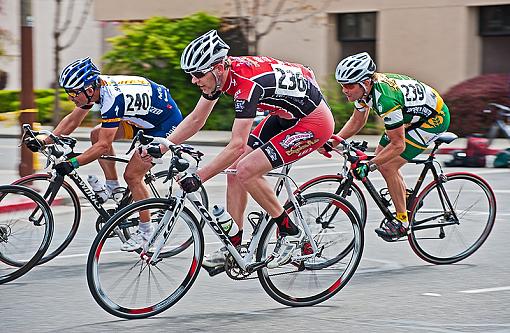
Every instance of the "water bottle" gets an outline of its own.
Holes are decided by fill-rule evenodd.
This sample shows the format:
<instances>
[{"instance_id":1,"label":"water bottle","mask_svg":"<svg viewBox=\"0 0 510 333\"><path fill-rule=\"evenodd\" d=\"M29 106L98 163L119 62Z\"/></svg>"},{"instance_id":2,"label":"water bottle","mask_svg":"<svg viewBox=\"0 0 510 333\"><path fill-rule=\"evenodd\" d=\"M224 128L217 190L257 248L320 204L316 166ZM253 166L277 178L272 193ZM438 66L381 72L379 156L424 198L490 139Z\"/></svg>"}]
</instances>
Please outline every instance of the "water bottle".
<instances>
[{"instance_id":1,"label":"water bottle","mask_svg":"<svg viewBox=\"0 0 510 333\"><path fill-rule=\"evenodd\" d=\"M102 203L106 202L109 196L105 183L100 181L95 175L88 175L88 176L87 180L90 185L95 193L98 200Z\"/></svg>"},{"instance_id":2,"label":"water bottle","mask_svg":"<svg viewBox=\"0 0 510 333\"><path fill-rule=\"evenodd\" d=\"M214 205L213 210L212 212L215 217L217 222L220 226L226 235L230 237L236 236L239 230L239 229L237 225L233 220L229 213L221 206Z\"/></svg>"}]
</instances>

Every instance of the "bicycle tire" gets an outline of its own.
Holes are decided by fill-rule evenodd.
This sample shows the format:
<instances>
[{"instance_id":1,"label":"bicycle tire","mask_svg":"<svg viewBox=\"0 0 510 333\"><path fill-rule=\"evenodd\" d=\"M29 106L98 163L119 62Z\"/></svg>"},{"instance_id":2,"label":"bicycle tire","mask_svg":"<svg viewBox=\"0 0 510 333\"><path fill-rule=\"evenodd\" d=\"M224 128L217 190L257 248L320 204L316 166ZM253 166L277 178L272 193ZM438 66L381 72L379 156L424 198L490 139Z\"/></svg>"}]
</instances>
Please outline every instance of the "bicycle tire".
<instances>
[{"instance_id":1,"label":"bicycle tire","mask_svg":"<svg viewBox=\"0 0 510 333\"><path fill-rule=\"evenodd\" d=\"M257 271L260 283L267 294L279 303L290 306L311 306L322 302L330 298L343 288L354 274L362 256L364 240L363 230L359 216L352 205L345 199L335 194L322 192L304 194L300 204L306 224L320 224L317 232L310 228L314 239L319 249L316 256L300 261L293 260L289 263L273 269L263 268ZM258 262L263 261L272 253L276 240L276 227L275 223L269 223L263 231L258 247L256 258ZM326 227L316 220L315 214L321 209L319 205L326 205L332 204L339 208L335 214L335 225ZM306 239L299 246L302 255L311 253L306 251L311 246L310 239ZM289 214L295 210L291 202L284 207ZM350 247L350 255L341 253ZM328 240L331 235L333 240L322 243L323 239ZM338 245L339 250L329 248ZM352 242L354 246L348 246ZM345 232L348 236L344 237Z\"/></svg>"},{"instance_id":2,"label":"bicycle tire","mask_svg":"<svg viewBox=\"0 0 510 333\"><path fill-rule=\"evenodd\" d=\"M184 207L167 240L167 244L180 237L193 239L193 246L187 248L177 255L171 257L163 258L154 265L150 265L136 252L118 251L120 245L119 238L112 238L108 235L114 231L117 227L132 215L138 215L139 210L166 210L173 209L169 199L161 198L151 198L136 202L122 209L113 216L97 235L88 254L87 267L87 280L89 289L94 299L103 309L111 314L122 318L131 319L146 318L157 314L171 307L184 296L196 279L200 270L204 248L204 240L202 230L199 226L197 219L188 208ZM152 298L163 298L157 301ZM182 233L189 232L190 236Z\"/></svg>"},{"instance_id":3,"label":"bicycle tire","mask_svg":"<svg viewBox=\"0 0 510 333\"><path fill-rule=\"evenodd\" d=\"M52 243L49 248L41 259L38 264L43 264L53 259L65 250L74 238L78 230L81 219L81 206L78 195L70 184L64 181L58 192L56 197L50 205L53 214L54 224L54 235L52 239ZM14 185L21 185L29 187L43 196L51 184L52 175L46 173L44 174L35 174L24 177L17 180L12 183ZM59 209L66 210L66 217L70 207L73 209L73 219L69 223L69 219L59 218Z\"/></svg>"},{"instance_id":4,"label":"bicycle tire","mask_svg":"<svg viewBox=\"0 0 510 333\"><path fill-rule=\"evenodd\" d=\"M50 245L51 240L53 233L53 215L48 205L44 199L33 190L22 186L12 185L2 185L0 188L0 263L6 264L0 266L0 284L6 283L14 280L24 275L39 262ZM42 213L42 219L37 221L41 224L37 227L33 221L28 220L27 213L34 209L36 206ZM41 240L31 241L31 238L37 234L42 235ZM32 224L31 228L27 228L27 221ZM19 242L19 244L14 244L11 249L12 242ZM21 233L27 230L27 235Z\"/></svg>"},{"instance_id":5,"label":"bicycle tire","mask_svg":"<svg viewBox=\"0 0 510 333\"><path fill-rule=\"evenodd\" d=\"M342 175L335 174L337 175L323 175L309 180L301 185L296 192L304 193L307 192L327 192L336 194L348 200L353 206L360 216L363 227L366 225L367 215L367 204L366 199L361 189L357 184L353 182L348 191L344 191L342 183L345 179Z\"/></svg>"},{"instance_id":6,"label":"bicycle tire","mask_svg":"<svg viewBox=\"0 0 510 333\"><path fill-rule=\"evenodd\" d=\"M439 184L435 179L423 189L414 202L410 218L411 224L408 240L414 252L425 261L435 264L451 264L462 260L470 256L485 242L493 227L496 216L496 201L494 193L488 183L477 175L461 172L445 174L447 181ZM439 193L443 187L455 208L455 215L459 219L458 224L447 224L456 222L452 213L443 209Z\"/></svg>"}]
</instances>

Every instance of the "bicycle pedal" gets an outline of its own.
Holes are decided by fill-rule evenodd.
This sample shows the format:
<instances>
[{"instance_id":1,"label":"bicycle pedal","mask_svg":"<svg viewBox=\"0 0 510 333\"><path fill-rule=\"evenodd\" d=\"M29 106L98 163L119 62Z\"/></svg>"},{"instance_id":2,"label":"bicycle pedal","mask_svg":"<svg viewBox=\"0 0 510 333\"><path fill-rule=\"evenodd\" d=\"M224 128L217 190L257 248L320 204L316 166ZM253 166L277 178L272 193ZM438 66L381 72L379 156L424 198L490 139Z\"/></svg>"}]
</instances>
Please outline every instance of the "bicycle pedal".
<instances>
[{"instance_id":1,"label":"bicycle pedal","mask_svg":"<svg viewBox=\"0 0 510 333\"><path fill-rule=\"evenodd\" d=\"M212 277L219 274L223 272L225 272L225 267L224 265L213 267L207 267L203 265L202 264L202 268L204 268L208 273L210 277Z\"/></svg>"}]
</instances>

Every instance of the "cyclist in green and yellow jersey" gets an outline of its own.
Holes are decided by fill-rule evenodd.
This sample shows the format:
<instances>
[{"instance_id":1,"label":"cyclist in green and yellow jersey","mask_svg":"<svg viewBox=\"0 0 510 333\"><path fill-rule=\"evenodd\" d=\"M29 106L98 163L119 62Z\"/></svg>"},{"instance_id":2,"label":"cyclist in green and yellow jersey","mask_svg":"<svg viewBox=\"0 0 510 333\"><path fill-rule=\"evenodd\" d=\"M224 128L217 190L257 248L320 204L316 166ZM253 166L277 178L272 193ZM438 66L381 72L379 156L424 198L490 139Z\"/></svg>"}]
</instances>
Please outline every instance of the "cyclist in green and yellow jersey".
<instances>
[{"instance_id":1,"label":"cyclist in green and yellow jersey","mask_svg":"<svg viewBox=\"0 0 510 333\"><path fill-rule=\"evenodd\" d=\"M354 102L355 109L351 117L337 135L346 139L356 134L363 128L367 121L369 110L374 110L384 121L385 131L375 152L376 157L365 163L361 163L353 171L355 177L359 179L365 178L369 171L379 170L384 178L397 213L395 221L389 221L382 227L375 230L380 237L387 240L392 240L406 235L409 225L406 208L406 186L400 169L409 161L425 150L439 135L447 130L450 122L449 110L440 95L431 87L406 75L381 73L375 72L376 66L367 52L352 55L340 61L336 69L336 80L342 85L342 91L350 102ZM335 147L339 142L331 142Z\"/></svg>"}]
</instances>

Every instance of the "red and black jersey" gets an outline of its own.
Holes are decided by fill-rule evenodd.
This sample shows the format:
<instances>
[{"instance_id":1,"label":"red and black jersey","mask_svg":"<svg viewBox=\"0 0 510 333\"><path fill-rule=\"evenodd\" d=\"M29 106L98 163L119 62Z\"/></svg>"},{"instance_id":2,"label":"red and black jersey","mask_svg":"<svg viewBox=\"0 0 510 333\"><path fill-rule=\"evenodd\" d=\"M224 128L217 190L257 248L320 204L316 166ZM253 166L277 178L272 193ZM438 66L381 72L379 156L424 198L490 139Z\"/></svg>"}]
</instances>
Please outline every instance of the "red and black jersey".
<instances>
[{"instance_id":1,"label":"red and black jersey","mask_svg":"<svg viewBox=\"0 0 510 333\"><path fill-rule=\"evenodd\" d=\"M245 56L241 57L229 57L231 67L225 84L221 90L234 97L235 118L255 118L257 110L266 111L273 115L286 119L299 119L305 117L318 107L323 97L311 69L299 64L285 62L268 57L254 56Z\"/></svg>"}]
</instances>

